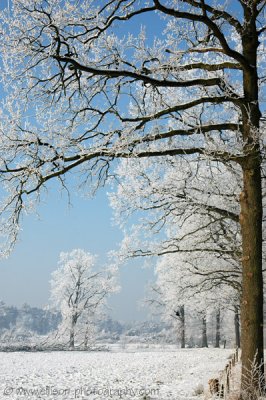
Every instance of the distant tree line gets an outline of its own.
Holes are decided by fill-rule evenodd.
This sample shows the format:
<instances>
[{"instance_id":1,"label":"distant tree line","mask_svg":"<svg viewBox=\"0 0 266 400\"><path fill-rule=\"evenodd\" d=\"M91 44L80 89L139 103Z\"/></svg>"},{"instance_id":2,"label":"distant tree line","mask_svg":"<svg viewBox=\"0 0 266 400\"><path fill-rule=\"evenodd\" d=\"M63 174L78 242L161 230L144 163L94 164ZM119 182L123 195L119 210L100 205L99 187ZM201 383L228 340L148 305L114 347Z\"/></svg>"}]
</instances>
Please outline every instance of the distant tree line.
<instances>
[{"instance_id":1,"label":"distant tree line","mask_svg":"<svg viewBox=\"0 0 266 400\"><path fill-rule=\"evenodd\" d=\"M22 328L26 331L31 331L37 334L41 335L45 335L52 331L56 329L61 320L61 315L59 311L53 310L43 308L33 307L25 303L22 307L8 306L2 300L0 303L0 334L7 330L18 330Z\"/></svg>"},{"instance_id":2,"label":"distant tree line","mask_svg":"<svg viewBox=\"0 0 266 400\"><path fill-rule=\"evenodd\" d=\"M180 322L177 318L172 321L161 321L163 320L138 322L134 321L130 322L123 322L117 321L109 317L105 317L101 320L97 321L97 329L96 340L105 343L118 343L122 341L137 343L170 343L182 347L182 339ZM34 338L39 335L44 337L57 331L62 321L62 317L61 312L52 309L35 307L25 304L21 307L10 306L0 300L0 345L4 344L4 338L9 338L9 343L17 341L22 341L30 338ZM206 346L215 347L216 339L216 334L215 313L209 313L206 322L206 342L203 344L203 338L202 321L199 316L186 312L185 327L185 347L202 347ZM233 346L235 341L233 323L234 318L233 313L229 314L222 313L221 317L220 336L220 346L222 347L226 341L226 347Z\"/></svg>"}]
</instances>

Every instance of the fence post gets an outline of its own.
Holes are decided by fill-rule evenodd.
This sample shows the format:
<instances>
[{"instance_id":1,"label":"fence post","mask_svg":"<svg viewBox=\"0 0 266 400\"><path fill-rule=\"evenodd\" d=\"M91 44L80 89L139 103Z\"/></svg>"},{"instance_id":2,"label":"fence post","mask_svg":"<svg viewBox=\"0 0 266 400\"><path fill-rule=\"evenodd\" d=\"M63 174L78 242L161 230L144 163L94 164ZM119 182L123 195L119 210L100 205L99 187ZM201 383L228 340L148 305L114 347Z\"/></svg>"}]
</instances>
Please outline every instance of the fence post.
<instances>
[{"instance_id":1,"label":"fence post","mask_svg":"<svg viewBox=\"0 0 266 400\"><path fill-rule=\"evenodd\" d=\"M223 400L226 400L229 394L230 394L231 386L230 377L232 377L232 370L234 366L235 366L239 359L239 352L237 347L231 357L231 358L226 365L218 380L218 392L217 394L219 399L223 398Z\"/></svg>"},{"instance_id":2,"label":"fence post","mask_svg":"<svg viewBox=\"0 0 266 400\"><path fill-rule=\"evenodd\" d=\"M227 364L225 368L226 374L226 385L227 393L231 392L230 391L230 386L229 371L229 364Z\"/></svg>"}]
</instances>

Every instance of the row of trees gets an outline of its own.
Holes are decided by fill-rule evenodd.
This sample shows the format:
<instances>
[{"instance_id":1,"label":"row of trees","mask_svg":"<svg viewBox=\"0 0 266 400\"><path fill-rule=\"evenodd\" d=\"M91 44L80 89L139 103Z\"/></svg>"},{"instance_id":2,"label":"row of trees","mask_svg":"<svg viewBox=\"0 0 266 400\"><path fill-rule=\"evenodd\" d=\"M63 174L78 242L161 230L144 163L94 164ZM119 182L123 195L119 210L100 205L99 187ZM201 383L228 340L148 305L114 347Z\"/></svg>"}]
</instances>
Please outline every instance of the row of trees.
<instances>
[{"instance_id":1,"label":"row of trees","mask_svg":"<svg viewBox=\"0 0 266 400\"><path fill-rule=\"evenodd\" d=\"M192 347L209 347L209 345L216 348L237 346L240 347L240 327L238 310L222 309L213 307L211 308L199 310L190 305L186 306L182 305L174 308L163 314L164 318L174 329L177 337L180 342L181 348ZM160 306L166 308L164 304L160 303Z\"/></svg>"},{"instance_id":2,"label":"row of trees","mask_svg":"<svg viewBox=\"0 0 266 400\"><path fill-rule=\"evenodd\" d=\"M217 309L217 325L219 325L219 315L221 309L232 309L238 321L241 292L241 251L240 228L238 221L239 172L231 168L225 168L223 164L195 160L191 159L189 163L184 159L178 160L166 159L162 162L153 163L149 160L146 164L133 160L121 163L116 172L117 189L110 197L117 218L125 230L132 217L135 225L128 231L118 255L123 258L143 256L161 256L156 268L157 282L152 288L153 295L148 301L159 308L164 315L174 317L178 309L180 323L184 328L184 305L192 313L202 315L203 326L207 309ZM236 330L236 345L240 346L239 324L235 322ZM136 224L136 213L139 218ZM158 231L160 236L158 241Z\"/></svg>"},{"instance_id":3,"label":"row of trees","mask_svg":"<svg viewBox=\"0 0 266 400\"><path fill-rule=\"evenodd\" d=\"M191 165L197 160L205 160L206 169L210 174L214 162L223 170L233 169L239 176L240 192L235 213L226 208L227 214L240 221L240 263L237 267L241 282L241 330L243 374L242 388L249 387L252 399L259 384L259 379L252 379L243 372L255 364L259 366L258 373L264 375L263 360L262 200L262 162L264 155L263 131L264 127L263 109L261 105L265 82L265 56L264 41L266 28L264 0L239 0L220 4L214 1L198 0L111 0L104 2L89 0L76 1L42 0L13 0L12 5L1 17L1 79L5 94L1 116L1 142L0 146L1 180L6 190L1 209L6 222L1 227L9 245L15 242L21 215L38 201L49 181L56 178L65 187L65 175L76 168L80 171L85 183L94 182L92 189L102 186L113 172L111 165L116 158L143 160L143 172L146 160L167 160L174 163L184 160ZM222 222L220 230L216 229L206 241L225 253L230 240L226 240L227 230ZM149 26L158 26L157 37L150 37L142 26L146 18ZM179 232L179 226L174 225L170 230L169 246L174 231ZM211 200L214 205L215 195L211 192L203 195ZM162 191L166 209L169 203L167 194ZM174 194L176 181L172 179L171 186ZM197 231L196 217L191 228ZM238 235L233 223L232 234ZM203 259L204 269L210 266ZM220 192L225 189L221 179Z\"/></svg>"}]
</instances>

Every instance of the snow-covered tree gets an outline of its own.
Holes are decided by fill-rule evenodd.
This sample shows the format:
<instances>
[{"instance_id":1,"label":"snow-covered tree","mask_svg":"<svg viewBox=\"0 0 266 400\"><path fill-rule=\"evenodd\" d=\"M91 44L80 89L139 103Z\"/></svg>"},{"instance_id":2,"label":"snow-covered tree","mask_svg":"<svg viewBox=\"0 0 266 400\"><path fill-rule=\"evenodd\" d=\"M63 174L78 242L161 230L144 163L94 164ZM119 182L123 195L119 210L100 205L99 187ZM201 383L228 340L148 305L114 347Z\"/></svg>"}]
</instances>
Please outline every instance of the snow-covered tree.
<instances>
[{"instance_id":1,"label":"snow-covered tree","mask_svg":"<svg viewBox=\"0 0 266 400\"><path fill-rule=\"evenodd\" d=\"M203 292L205 306L208 291L216 294L210 298L209 308L218 294L228 308L232 303L230 299L238 298L237 306L239 304L241 292L241 252L240 229L237 214L238 205L237 200L240 190L239 183L239 171L226 167L222 164L195 160L191 159L189 163L186 159L167 159L161 162L130 160L121 162L116 172L116 179L119 183L114 193L110 194L112 205L115 211L115 219L119 221L124 229L128 229L119 254L123 258L154 255L162 256L163 260L159 262L156 270L157 282L154 292L158 300L153 299L152 304L164 305L164 312L178 322L182 333L183 318L176 316L176 312L183 304L198 302L194 294ZM231 290L224 290L228 284ZM135 221L132 229L130 221ZM199 313L205 313L204 309Z\"/></svg>"},{"instance_id":2,"label":"snow-covered tree","mask_svg":"<svg viewBox=\"0 0 266 400\"><path fill-rule=\"evenodd\" d=\"M195 260L189 261L189 259L183 255L174 254L170 254L162 257L156 268L157 279L156 284L161 290L158 291L160 302L163 306L162 311L166 319L174 322L175 312L182 303L185 309L186 319L196 318L202 320L202 343L206 343L206 322L207 316L215 313L216 317L219 316L218 322L216 324L217 343L219 343L220 320L220 312L231 310L233 312L235 305L239 303L239 292L235 290L233 286L220 282L217 286L209 279L205 280L203 260L199 260L199 265L202 272L197 276L194 271L195 265ZM204 276L203 281L201 275Z\"/></svg>"},{"instance_id":3,"label":"snow-covered tree","mask_svg":"<svg viewBox=\"0 0 266 400\"><path fill-rule=\"evenodd\" d=\"M0 74L5 94L1 116L0 177L7 193L3 200L1 210L5 220L0 224L9 244L15 242L21 214L32 208L39 199L51 179L58 178L64 186L64 175L74 169L81 170L86 183L95 179L96 187L104 184L110 173L111 162L116 158L182 156L189 160L191 155L237 164L241 170L240 216L242 248L242 284L241 323L243 351L242 356L243 368L249 368L254 357L259 365L263 359L263 294L262 271L262 216L261 163L264 151L262 136L264 121L260 102L265 86L265 0L245 0L221 2L201 0L111 0L105 3L94 0L73 1L46 0L13 0L10 8L2 16L1 39L2 69ZM150 37L142 26L144 16L149 18L147 26L159 26L157 37Z\"/></svg>"},{"instance_id":4,"label":"snow-covered tree","mask_svg":"<svg viewBox=\"0 0 266 400\"><path fill-rule=\"evenodd\" d=\"M52 273L51 288L51 302L60 309L62 314L62 323L60 327L60 331L66 332L69 338L69 347L73 349L75 345L75 338L77 334L86 348L89 342L94 332L94 326L96 319L100 314L105 303L108 295L116 291L117 287L115 280L115 268L110 268L100 271L96 269L96 256L79 249L75 249L70 252L60 254L59 268Z\"/></svg>"},{"instance_id":5,"label":"snow-covered tree","mask_svg":"<svg viewBox=\"0 0 266 400\"><path fill-rule=\"evenodd\" d=\"M116 171L116 179L119 183L114 192L110 194L111 202L115 212L115 220L120 222L122 228L126 230L126 236L121 251L121 257L159 255L188 252L200 253L204 252L229 260L234 260L239 263L241 256L241 247L240 228L238 220L238 198L241 189L239 185L239 170L225 167L222 163L216 163L182 158L176 159L168 158L161 160L132 160L122 161ZM127 233L129 225L133 226L131 232ZM139 220L136 225L136 216ZM134 219L130 219L133 214Z\"/></svg>"}]
</instances>

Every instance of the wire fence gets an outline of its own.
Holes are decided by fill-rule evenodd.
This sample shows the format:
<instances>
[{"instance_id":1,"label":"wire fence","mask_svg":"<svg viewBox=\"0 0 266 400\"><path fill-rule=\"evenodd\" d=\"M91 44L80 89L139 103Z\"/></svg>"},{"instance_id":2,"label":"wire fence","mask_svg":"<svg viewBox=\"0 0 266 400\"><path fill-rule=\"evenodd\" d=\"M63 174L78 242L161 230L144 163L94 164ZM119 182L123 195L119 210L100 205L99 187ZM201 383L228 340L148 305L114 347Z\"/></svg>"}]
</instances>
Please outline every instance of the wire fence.
<instances>
[{"instance_id":1,"label":"wire fence","mask_svg":"<svg viewBox=\"0 0 266 400\"><path fill-rule=\"evenodd\" d=\"M210 379L208 383L209 385L209 391L211 395L211 398L228 400L232 398L232 395L238 391L238 386L237 384L239 380L238 377L238 372L236 368L239 364L239 359L240 355L237 347L232 355L231 355L229 360L224 369L220 373L218 377Z\"/></svg>"}]
</instances>

